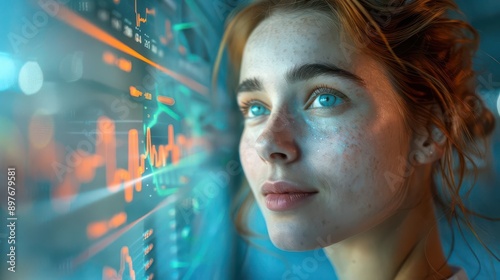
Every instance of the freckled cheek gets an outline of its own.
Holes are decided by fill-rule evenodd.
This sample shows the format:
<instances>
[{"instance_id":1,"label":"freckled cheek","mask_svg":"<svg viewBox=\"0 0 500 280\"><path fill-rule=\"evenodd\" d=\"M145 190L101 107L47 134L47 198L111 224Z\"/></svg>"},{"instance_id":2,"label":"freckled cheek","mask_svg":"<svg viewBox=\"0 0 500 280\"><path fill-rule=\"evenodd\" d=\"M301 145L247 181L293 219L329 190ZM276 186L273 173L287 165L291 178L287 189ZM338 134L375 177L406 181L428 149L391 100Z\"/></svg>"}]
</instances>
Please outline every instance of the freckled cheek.
<instances>
[{"instance_id":1,"label":"freckled cheek","mask_svg":"<svg viewBox=\"0 0 500 280\"><path fill-rule=\"evenodd\" d=\"M316 184L322 188L324 192L324 199L333 207L344 205L341 201L351 198L354 194L352 187L363 173L360 169L359 160L362 156L359 144L352 137L352 133L346 129L338 128L328 135L322 132L322 137L316 137L318 142L309 144L313 153L308 155L306 161L310 164L308 169L312 172L316 180ZM351 202L355 199L350 199Z\"/></svg>"},{"instance_id":2,"label":"freckled cheek","mask_svg":"<svg viewBox=\"0 0 500 280\"><path fill-rule=\"evenodd\" d=\"M363 141L366 140L357 138L347 144L342 156L343 161L341 165L342 172L345 174L351 174L353 182L355 179L357 184L361 184L363 185L376 182L372 181L375 179L374 173L378 172L379 165L374 163L379 163L376 144L372 141Z\"/></svg>"},{"instance_id":3,"label":"freckled cheek","mask_svg":"<svg viewBox=\"0 0 500 280\"><path fill-rule=\"evenodd\" d=\"M386 204L391 195L391 190L387 188L387 183L384 176L384 171L390 169L392 162L387 159L387 155L381 142L367 135L363 136L356 134L356 136L346 143L346 147L342 155L342 162L339 163L339 172L341 187L346 188L344 193L346 195L345 201L355 202L359 206L357 211L359 214L372 212L373 209L379 208Z\"/></svg>"},{"instance_id":4,"label":"freckled cheek","mask_svg":"<svg viewBox=\"0 0 500 280\"><path fill-rule=\"evenodd\" d=\"M344 201L356 202L362 197L367 188L370 189L373 182L373 172L370 162L373 162L374 152L373 141L357 130L341 129L338 134L329 138L327 143L330 147L330 152L325 159L328 164L329 168L323 168L324 176L330 179L332 189L327 191L332 192L332 197L337 198L341 197Z\"/></svg>"},{"instance_id":5,"label":"freckled cheek","mask_svg":"<svg viewBox=\"0 0 500 280\"><path fill-rule=\"evenodd\" d=\"M348 174L353 172L353 169L357 169L363 156L363 149L365 148L365 144L361 135L354 131L344 130L339 130L342 132L337 135L329 139L330 151L331 151L329 156L332 163L342 174Z\"/></svg>"}]
</instances>

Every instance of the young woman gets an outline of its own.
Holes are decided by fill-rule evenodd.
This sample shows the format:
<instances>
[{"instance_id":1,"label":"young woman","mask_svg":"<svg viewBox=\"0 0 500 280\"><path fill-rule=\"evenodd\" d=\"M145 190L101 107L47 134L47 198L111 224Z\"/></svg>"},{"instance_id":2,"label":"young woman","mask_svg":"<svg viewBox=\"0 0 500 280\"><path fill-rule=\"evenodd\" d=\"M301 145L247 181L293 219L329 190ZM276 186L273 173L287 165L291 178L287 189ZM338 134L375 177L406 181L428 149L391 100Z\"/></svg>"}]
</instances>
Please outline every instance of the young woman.
<instances>
[{"instance_id":1,"label":"young woman","mask_svg":"<svg viewBox=\"0 0 500 280\"><path fill-rule=\"evenodd\" d=\"M240 156L244 171L255 200L263 213L272 243L283 250L300 251L322 247L334 267L339 279L466 279L465 271L449 265L441 248L435 206L440 206L449 219L460 217L470 227L467 217L472 213L463 204L459 192L466 169L477 155L478 147L494 128L494 118L475 93L475 78L471 63L478 41L476 32L469 24L451 16L450 11L456 8L451 0L386 1L382 0L270 0L255 2L238 11L230 21L223 39L219 57L226 45L237 83L236 98L245 119L245 125L240 144ZM435 179L441 180L442 190L438 191Z\"/></svg>"}]
</instances>

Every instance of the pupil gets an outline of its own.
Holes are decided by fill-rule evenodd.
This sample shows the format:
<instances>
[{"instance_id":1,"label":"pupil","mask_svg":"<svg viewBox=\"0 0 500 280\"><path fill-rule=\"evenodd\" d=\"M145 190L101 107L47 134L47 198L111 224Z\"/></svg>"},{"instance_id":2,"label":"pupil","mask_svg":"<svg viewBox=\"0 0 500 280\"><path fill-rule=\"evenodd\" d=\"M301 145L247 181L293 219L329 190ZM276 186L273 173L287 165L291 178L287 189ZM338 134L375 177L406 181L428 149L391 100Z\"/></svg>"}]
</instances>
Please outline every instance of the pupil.
<instances>
[{"instance_id":1,"label":"pupil","mask_svg":"<svg viewBox=\"0 0 500 280\"><path fill-rule=\"evenodd\" d=\"M320 98L319 102L324 106L330 106L334 103L335 99L333 96L329 95L321 95Z\"/></svg>"}]
</instances>

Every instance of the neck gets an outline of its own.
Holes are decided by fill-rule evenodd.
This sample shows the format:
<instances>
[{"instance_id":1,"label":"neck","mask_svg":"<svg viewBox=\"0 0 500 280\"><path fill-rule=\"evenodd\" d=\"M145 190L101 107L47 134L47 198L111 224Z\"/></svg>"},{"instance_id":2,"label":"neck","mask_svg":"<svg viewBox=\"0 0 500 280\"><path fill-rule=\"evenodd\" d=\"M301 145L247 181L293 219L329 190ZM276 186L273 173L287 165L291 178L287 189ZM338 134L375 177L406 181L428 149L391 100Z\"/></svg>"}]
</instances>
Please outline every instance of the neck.
<instances>
[{"instance_id":1,"label":"neck","mask_svg":"<svg viewBox=\"0 0 500 280\"><path fill-rule=\"evenodd\" d=\"M428 196L410 209L401 210L383 223L365 232L324 248L325 252L335 269L340 280L365 279L446 279L453 274L443 254L432 199Z\"/></svg>"}]
</instances>

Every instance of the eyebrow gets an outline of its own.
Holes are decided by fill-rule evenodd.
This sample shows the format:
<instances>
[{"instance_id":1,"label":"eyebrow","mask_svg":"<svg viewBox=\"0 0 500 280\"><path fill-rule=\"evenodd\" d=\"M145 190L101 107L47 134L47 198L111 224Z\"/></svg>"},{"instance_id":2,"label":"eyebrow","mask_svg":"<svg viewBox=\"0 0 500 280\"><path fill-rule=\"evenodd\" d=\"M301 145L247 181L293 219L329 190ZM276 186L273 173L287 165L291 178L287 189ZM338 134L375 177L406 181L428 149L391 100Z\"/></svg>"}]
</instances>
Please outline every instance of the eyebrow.
<instances>
[{"instance_id":1,"label":"eyebrow","mask_svg":"<svg viewBox=\"0 0 500 280\"><path fill-rule=\"evenodd\" d=\"M365 81L361 77L346 70L340 68L332 64L326 63L315 63L313 64L306 64L294 67L286 73L286 78L287 83L292 83L305 80L311 79L316 77L325 75L334 76L339 76L350 80L356 83L361 86L365 86ZM257 78L251 78L245 80L238 85L236 92L238 94L244 92L261 91L263 88L262 82Z\"/></svg>"},{"instance_id":2,"label":"eyebrow","mask_svg":"<svg viewBox=\"0 0 500 280\"><path fill-rule=\"evenodd\" d=\"M259 79L255 78L250 78L252 79L247 79L238 85L236 92L238 94L242 92L248 92L257 91L261 91L263 87L262 84L262 83Z\"/></svg>"}]
</instances>

